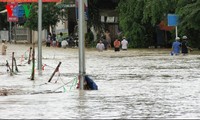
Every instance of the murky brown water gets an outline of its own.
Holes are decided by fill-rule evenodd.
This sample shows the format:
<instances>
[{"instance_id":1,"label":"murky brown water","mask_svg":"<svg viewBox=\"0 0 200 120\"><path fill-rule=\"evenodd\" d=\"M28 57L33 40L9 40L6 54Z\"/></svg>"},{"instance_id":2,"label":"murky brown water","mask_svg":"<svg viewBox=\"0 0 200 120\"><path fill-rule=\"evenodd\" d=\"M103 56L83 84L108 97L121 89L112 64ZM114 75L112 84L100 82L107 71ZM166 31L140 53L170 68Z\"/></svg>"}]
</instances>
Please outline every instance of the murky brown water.
<instances>
[{"instance_id":1,"label":"murky brown water","mask_svg":"<svg viewBox=\"0 0 200 120\"><path fill-rule=\"evenodd\" d=\"M36 75L36 80L32 81L28 79L30 77L31 65L26 65L24 60L21 67L20 65L19 68L20 72L13 76L8 74L4 65L6 59L10 60L11 53L15 50L16 54L17 62L20 63L20 56L27 50L29 46L19 45L10 45L8 51L8 55L3 57L1 55L0 66L0 88L15 89L20 91L12 95L4 96L0 96L0 118L3 119L7 118L34 119L51 119L55 118L60 119L68 119L72 118L77 119L95 119L99 118L104 119L126 119L141 118L145 119L158 118L162 119L171 118L200 118L200 86L200 57L199 53L194 52L187 56L170 56L170 51L165 49L153 50L148 49L121 51L116 53L112 50L102 52L98 52L94 50L86 50L86 73L97 83L99 90L95 91L80 91L76 89L73 83L78 73L78 49L69 49L49 48L43 47L43 62L46 66L42 76ZM62 63L59 71L61 75L56 74L51 83L46 83L60 60ZM69 82L69 83L62 88L63 84ZM53 91L62 93L49 93Z\"/></svg>"}]
</instances>

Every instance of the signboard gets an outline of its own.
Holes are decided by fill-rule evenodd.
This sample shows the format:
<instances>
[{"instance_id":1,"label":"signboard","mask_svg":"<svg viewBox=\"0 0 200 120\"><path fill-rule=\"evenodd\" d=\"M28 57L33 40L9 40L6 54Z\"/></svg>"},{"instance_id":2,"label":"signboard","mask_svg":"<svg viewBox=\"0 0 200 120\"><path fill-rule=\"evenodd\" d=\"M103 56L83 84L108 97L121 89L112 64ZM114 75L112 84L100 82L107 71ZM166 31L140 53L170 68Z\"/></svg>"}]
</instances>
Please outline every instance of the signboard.
<instances>
[{"instance_id":1,"label":"signboard","mask_svg":"<svg viewBox=\"0 0 200 120\"><path fill-rule=\"evenodd\" d=\"M0 2L38 2L38 0L0 0ZM42 2L61 2L61 0L42 0Z\"/></svg>"},{"instance_id":2,"label":"signboard","mask_svg":"<svg viewBox=\"0 0 200 120\"><path fill-rule=\"evenodd\" d=\"M18 5L20 6L15 7L13 12L15 16L19 17L23 17L25 15L25 11L22 5Z\"/></svg>"},{"instance_id":3,"label":"signboard","mask_svg":"<svg viewBox=\"0 0 200 120\"><path fill-rule=\"evenodd\" d=\"M19 5L14 8L12 12L13 12L13 14L19 18L22 17L26 16L26 18L28 18L30 13L31 9L32 6L27 4L22 4L24 5Z\"/></svg>"},{"instance_id":4,"label":"signboard","mask_svg":"<svg viewBox=\"0 0 200 120\"><path fill-rule=\"evenodd\" d=\"M175 14L168 14L168 26L177 26L178 24L178 16Z\"/></svg>"},{"instance_id":5,"label":"signboard","mask_svg":"<svg viewBox=\"0 0 200 120\"><path fill-rule=\"evenodd\" d=\"M18 4L17 2L11 2L6 5L7 13L7 21L10 22L17 22L18 21L18 17L14 15L14 13L13 12L15 7L19 5Z\"/></svg>"}]
</instances>

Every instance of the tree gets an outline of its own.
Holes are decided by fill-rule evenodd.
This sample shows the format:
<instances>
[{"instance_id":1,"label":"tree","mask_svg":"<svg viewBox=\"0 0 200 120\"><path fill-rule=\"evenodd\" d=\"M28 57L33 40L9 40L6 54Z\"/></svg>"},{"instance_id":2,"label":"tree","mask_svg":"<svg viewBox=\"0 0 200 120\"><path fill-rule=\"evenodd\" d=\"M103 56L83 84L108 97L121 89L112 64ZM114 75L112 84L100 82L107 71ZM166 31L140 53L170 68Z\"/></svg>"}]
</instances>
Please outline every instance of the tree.
<instances>
[{"instance_id":1,"label":"tree","mask_svg":"<svg viewBox=\"0 0 200 120\"><path fill-rule=\"evenodd\" d=\"M6 28L8 31L9 27L9 22L7 20L7 13L3 13L1 14L0 12L0 30L3 30L1 29ZM0 2L0 11L7 9L6 8L5 6L7 3Z\"/></svg>"},{"instance_id":2,"label":"tree","mask_svg":"<svg viewBox=\"0 0 200 120\"><path fill-rule=\"evenodd\" d=\"M43 3L42 14L42 29L47 29L49 32L49 27L53 27L61 20L66 20L62 18L66 18L67 20L67 8L65 7L60 7L55 4L57 3ZM27 19L26 24L25 22L25 26L31 29L32 30L37 30L38 28L38 5L36 3L32 3L32 7L31 10L30 15Z\"/></svg>"},{"instance_id":3,"label":"tree","mask_svg":"<svg viewBox=\"0 0 200 120\"><path fill-rule=\"evenodd\" d=\"M89 28L93 26L94 26L96 30L103 28L102 27L102 26L99 15L99 10L98 3L99 5L99 0L88 0L88 8L89 8L88 12L89 18L87 22Z\"/></svg>"},{"instance_id":4,"label":"tree","mask_svg":"<svg viewBox=\"0 0 200 120\"><path fill-rule=\"evenodd\" d=\"M198 0L193 0L187 1L183 0L179 0L178 3L176 12L180 17L180 22L179 27L181 36L182 35L186 35L188 36L193 47L197 47L200 48L200 24L199 26L200 20L200 1Z\"/></svg>"},{"instance_id":5,"label":"tree","mask_svg":"<svg viewBox=\"0 0 200 120\"><path fill-rule=\"evenodd\" d=\"M145 29L141 22L142 18L142 10L144 6L144 2L142 1L137 1L127 0L121 0L119 3L118 9L119 11L119 25L122 30L123 30L124 34L130 38L129 43L129 45L133 47L137 47L141 46L145 44L144 38L146 36L143 36L145 32ZM144 43L142 43L143 41Z\"/></svg>"},{"instance_id":6,"label":"tree","mask_svg":"<svg viewBox=\"0 0 200 120\"><path fill-rule=\"evenodd\" d=\"M191 43L193 47L197 47L200 48L200 24L199 26L200 20L200 1L198 0L133 0L135 1L129 0L120 0L119 6L118 7L120 20L120 24L119 24L126 36L129 36L131 39L130 44L131 42L131 47L143 47L147 46L152 43L153 39L153 34L155 34L155 28L161 20L163 20L167 21L167 15L168 13L177 14L179 17L178 31L180 36L187 35L190 39L190 43ZM175 34L174 30L171 34Z\"/></svg>"},{"instance_id":7,"label":"tree","mask_svg":"<svg viewBox=\"0 0 200 120\"><path fill-rule=\"evenodd\" d=\"M146 47L155 42L154 37L156 30L156 26L165 18L167 13L174 13L175 11L176 1L174 0L120 0L118 7L119 15L119 24L123 31L126 36L130 37L130 41L129 42L131 47Z\"/></svg>"}]
</instances>

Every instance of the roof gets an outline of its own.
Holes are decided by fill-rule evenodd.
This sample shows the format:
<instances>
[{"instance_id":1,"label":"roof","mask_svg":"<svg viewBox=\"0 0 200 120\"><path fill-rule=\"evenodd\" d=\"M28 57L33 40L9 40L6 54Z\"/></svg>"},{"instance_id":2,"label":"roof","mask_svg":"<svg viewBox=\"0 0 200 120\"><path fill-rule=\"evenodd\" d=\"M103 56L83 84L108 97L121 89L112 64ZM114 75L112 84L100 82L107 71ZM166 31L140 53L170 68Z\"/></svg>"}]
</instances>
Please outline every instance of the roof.
<instances>
[{"instance_id":1,"label":"roof","mask_svg":"<svg viewBox=\"0 0 200 120\"><path fill-rule=\"evenodd\" d=\"M165 21L161 21L159 25L158 25L161 30L170 31L175 29L175 27L171 26L167 26L167 25Z\"/></svg>"}]
</instances>

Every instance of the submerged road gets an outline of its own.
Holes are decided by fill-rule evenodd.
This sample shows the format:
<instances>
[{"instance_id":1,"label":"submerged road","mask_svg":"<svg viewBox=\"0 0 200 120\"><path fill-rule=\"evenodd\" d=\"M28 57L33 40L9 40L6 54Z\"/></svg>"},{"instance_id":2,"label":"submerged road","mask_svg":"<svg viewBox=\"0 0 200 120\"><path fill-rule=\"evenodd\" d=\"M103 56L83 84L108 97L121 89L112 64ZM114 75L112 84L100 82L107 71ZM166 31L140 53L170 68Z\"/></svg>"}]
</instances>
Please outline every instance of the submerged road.
<instances>
[{"instance_id":1,"label":"submerged road","mask_svg":"<svg viewBox=\"0 0 200 120\"><path fill-rule=\"evenodd\" d=\"M27 64L27 59L24 58L29 55L28 54L29 45L9 44L6 56L0 56L0 89L6 89L12 92L6 96L0 96L0 119L9 119L13 118L24 119L98 119L132 119L136 118L147 119L155 118L164 119L177 118L181 119L186 118L190 119L195 118L200 118L200 53L195 51L186 56L170 56L170 50L164 49L136 49L125 51L115 52L112 50L108 50L103 52L99 52L93 49L86 49L86 73L95 81L98 86L99 90L95 91L80 91L76 89L76 82L79 68L78 61L78 50L69 48L65 49L61 48L43 47L43 64L46 64L41 77L36 70L36 74L34 82L29 79L31 74L31 65ZM8 73L5 64L7 59L11 64L11 57L13 51L15 55L18 65L19 72L17 72L12 76ZM62 63L59 70L50 83L47 82L60 60ZM21 58L23 54L24 60Z\"/></svg>"}]
</instances>

